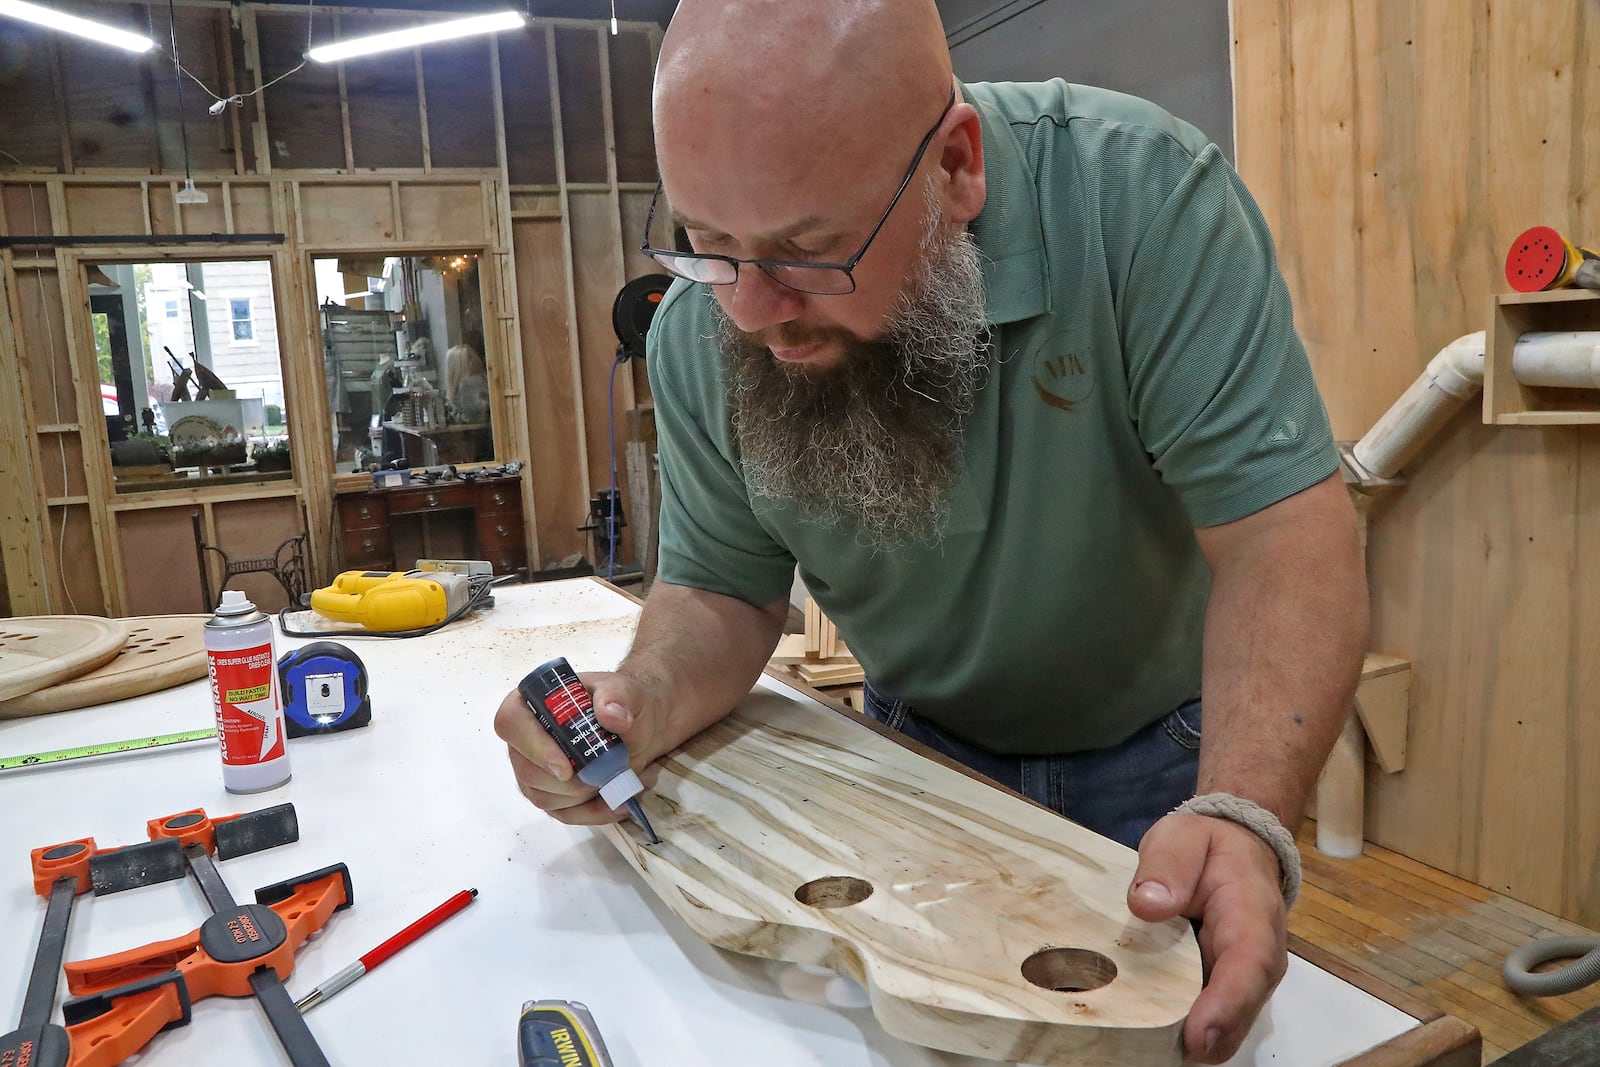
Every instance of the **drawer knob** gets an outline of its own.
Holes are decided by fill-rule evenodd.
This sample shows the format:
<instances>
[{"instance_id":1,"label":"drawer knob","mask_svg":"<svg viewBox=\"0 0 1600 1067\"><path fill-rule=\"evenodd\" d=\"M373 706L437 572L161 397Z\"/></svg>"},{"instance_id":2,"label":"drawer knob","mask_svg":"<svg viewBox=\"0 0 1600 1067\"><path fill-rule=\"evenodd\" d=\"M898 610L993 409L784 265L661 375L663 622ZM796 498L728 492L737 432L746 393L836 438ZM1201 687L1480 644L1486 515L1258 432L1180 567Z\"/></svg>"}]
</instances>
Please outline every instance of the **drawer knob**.
<instances>
[{"instance_id":1,"label":"drawer knob","mask_svg":"<svg viewBox=\"0 0 1600 1067\"><path fill-rule=\"evenodd\" d=\"M369 519L372 515L372 510L369 504L361 504L359 511L359 517L363 519Z\"/></svg>"},{"instance_id":2,"label":"drawer knob","mask_svg":"<svg viewBox=\"0 0 1600 1067\"><path fill-rule=\"evenodd\" d=\"M497 491L492 495L492 500L495 505L503 505L506 501L506 494L502 491Z\"/></svg>"},{"instance_id":3,"label":"drawer knob","mask_svg":"<svg viewBox=\"0 0 1600 1067\"><path fill-rule=\"evenodd\" d=\"M375 544L369 539L367 539L362 542L364 552L371 554L375 551Z\"/></svg>"},{"instance_id":4,"label":"drawer knob","mask_svg":"<svg viewBox=\"0 0 1600 1067\"><path fill-rule=\"evenodd\" d=\"M507 525L503 524L497 524L496 528L496 532L499 537L505 537L509 535L511 531Z\"/></svg>"},{"instance_id":5,"label":"drawer knob","mask_svg":"<svg viewBox=\"0 0 1600 1067\"><path fill-rule=\"evenodd\" d=\"M435 493L430 493L426 495L425 500L426 505L430 507L437 507L439 503L439 496Z\"/></svg>"}]
</instances>

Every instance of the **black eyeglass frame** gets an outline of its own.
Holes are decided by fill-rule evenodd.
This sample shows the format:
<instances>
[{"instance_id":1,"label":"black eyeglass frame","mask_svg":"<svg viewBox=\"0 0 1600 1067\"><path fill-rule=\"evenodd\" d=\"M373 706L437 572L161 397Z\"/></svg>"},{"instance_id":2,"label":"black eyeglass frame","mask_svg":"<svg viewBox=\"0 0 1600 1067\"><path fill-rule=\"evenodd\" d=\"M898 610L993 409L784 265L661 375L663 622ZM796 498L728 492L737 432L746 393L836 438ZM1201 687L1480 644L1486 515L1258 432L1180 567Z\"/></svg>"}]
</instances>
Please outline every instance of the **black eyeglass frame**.
<instances>
[{"instance_id":1,"label":"black eyeglass frame","mask_svg":"<svg viewBox=\"0 0 1600 1067\"><path fill-rule=\"evenodd\" d=\"M740 258L711 253L687 253L649 246L648 238L663 186L659 179L648 211L640 250L669 272L700 284L729 285L737 283L740 265L754 265L780 285L810 295L847 295L857 290L853 271L886 223L898 202L910 184L929 146L956 102L956 94L953 86L948 101L938 119L923 137L908 168L893 197L865 240L855 253L842 263L830 263L811 261L793 261L765 258ZM800 288L774 275L771 268L788 268L809 271L842 271L849 283L849 288L839 291L817 292ZM728 263L733 267L733 277L725 282L704 282L681 273L661 257L673 260L690 259Z\"/></svg>"}]
</instances>

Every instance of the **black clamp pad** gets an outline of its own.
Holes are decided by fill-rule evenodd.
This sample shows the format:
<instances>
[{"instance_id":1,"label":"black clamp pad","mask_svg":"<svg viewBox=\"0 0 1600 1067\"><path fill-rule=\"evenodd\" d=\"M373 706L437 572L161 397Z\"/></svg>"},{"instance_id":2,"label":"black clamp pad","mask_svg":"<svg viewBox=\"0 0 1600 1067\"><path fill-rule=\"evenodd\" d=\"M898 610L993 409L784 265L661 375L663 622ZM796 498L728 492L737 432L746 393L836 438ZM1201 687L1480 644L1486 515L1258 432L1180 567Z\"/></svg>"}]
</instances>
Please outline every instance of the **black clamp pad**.
<instances>
[{"instance_id":1,"label":"black clamp pad","mask_svg":"<svg viewBox=\"0 0 1600 1067\"><path fill-rule=\"evenodd\" d=\"M128 845L99 853L90 858L89 865L91 884L96 895L104 895L165 881L183 878L186 872L185 860L181 844L173 837Z\"/></svg>"},{"instance_id":2,"label":"black clamp pad","mask_svg":"<svg viewBox=\"0 0 1600 1067\"><path fill-rule=\"evenodd\" d=\"M268 907L292 897L300 887L320 881L334 873L342 875L344 886L344 901L333 910L338 911L350 907L354 902L352 881L346 864L342 862L258 889L255 894L257 903Z\"/></svg>"},{"instance_id":3,"label":"black clamp pad","mask_svg":"<svg viewBox=\"0 0 1600 1067\"><path fill-rule=\"evenodd\" d=\"M295 842L299 837L297 815L291 802L249 812L215 824L216 857L221 861Z\"/></svg>"},{"instance_id":4,"label":"black clamp pad","mask_svg":"<svg viewBox=\"0 0 1600 1067\"><path fill-rule=\"evenodd\" d=\"M187 1024L191 1017L191 999L181 973L175 969L135 981L102 992L69 999L62 1004L63 1017L68 1027L89 1021L112 1010L119 1000L155 989L169 983L177 987L182 1016L163 1027L163 1031Z\"/></svg>"}]
</instances>

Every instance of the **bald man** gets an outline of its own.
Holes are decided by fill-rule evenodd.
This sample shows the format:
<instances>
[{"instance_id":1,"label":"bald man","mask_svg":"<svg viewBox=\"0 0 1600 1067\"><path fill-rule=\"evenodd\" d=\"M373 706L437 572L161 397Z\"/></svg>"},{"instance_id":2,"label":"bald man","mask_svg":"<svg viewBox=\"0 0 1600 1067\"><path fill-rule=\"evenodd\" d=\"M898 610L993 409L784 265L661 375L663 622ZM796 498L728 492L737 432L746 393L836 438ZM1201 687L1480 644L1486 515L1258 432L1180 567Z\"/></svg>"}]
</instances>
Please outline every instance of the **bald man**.
<instances>
[{"instance_id":1,"label":"bald man","mask_svg":"<svg viewBox=\"0 0 1600 1067\"><path fill-rule=\"evenodd\" d=\"M1141 919L1196 918L1208 979L1183 1035L1193 1058L1219 1063L1235 1052L1286 965L1286 910L1299 876L1289 833L1350 706L1366 640L1366 593L1354 517L1264 220L1215 147L1191 127L1141 100L1066 83L967 85L957 82L932 0L683 0L662 45L653 110L661 179L646 249L677 281L654 318L649 363L657 413L663 495L660 568L631 652L615 674L588 675L604 723L624 736L640 768L726 714L750 689L781 633L794 565L866 668L871 715L1140 852L1128 906ZM560 820L578 824L613 820L511 693L495 719L523 794Z\"/></svg>"}]
</instances>

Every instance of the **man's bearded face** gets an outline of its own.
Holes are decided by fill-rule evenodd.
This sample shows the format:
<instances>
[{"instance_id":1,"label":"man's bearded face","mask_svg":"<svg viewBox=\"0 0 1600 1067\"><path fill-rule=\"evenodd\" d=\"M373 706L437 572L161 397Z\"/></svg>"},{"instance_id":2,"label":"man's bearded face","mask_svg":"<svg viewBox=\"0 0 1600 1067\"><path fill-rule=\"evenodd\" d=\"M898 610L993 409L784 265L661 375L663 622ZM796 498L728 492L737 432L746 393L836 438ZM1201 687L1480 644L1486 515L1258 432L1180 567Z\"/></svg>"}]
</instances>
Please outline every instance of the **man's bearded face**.
<instances>
[{"instance_id":1,"label":"man's bearded face","mask_svg":"<svg viewBox=\"0 0 1600 1067\"><path fill-rule=\"evenodd\" d=\"M837 328L805 328L783 323L753 335L740 331L714 301L712 309L728 379L734 427L748 482L754 494L794 505L808 522L856 528L862 542L884 549L938 541L949 512L952 492L963 471L962 447L965 425L984 374L987 333L980 254L965 226L948 224L930 195L918 260L878 339L864 340ZM819 342L841 344L842 356L825 370L778 361L768 347L794 347Z\"/></svg>"}]
</instances>

